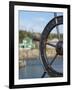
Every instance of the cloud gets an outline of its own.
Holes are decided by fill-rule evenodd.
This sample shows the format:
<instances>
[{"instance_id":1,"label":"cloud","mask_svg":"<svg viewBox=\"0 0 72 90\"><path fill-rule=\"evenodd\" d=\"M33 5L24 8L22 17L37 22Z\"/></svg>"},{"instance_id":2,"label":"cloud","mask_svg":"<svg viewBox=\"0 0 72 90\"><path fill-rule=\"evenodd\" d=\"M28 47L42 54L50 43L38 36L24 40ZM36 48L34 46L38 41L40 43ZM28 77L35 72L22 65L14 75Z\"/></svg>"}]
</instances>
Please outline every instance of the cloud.
<instances>
[{"instance_id":1,"label":"cloud","mask_svg":"<svg viewBox=\"0 0 72 90\"><path fill-rule=\"evenodd\" d=\"M44 19L46 18L41 17L37 17L33 20L40 23L47 21Z\"/></svg>"},{"instance_id":2,"label":"cloud","mask_svg":"<svg viewBox=\"0 0 72 90\"><path fill-rule=\"evenodd\" d=\"M39 17L38 16L38 20L41 21L45 21L45 18Z\"/></svg>"}]
</instances>

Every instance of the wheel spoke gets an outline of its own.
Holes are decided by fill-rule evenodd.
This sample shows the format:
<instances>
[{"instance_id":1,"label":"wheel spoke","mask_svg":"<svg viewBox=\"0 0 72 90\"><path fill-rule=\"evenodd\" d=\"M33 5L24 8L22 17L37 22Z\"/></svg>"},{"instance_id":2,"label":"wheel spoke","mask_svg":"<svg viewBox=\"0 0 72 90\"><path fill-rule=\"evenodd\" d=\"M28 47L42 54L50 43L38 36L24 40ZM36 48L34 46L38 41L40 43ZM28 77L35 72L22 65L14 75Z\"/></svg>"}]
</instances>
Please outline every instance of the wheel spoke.
<instances>
[{"instance_id":1,"label":"wheel spoke","mask_svg":"<svg viewBox=\"0 0 72 90\"><path fill-rule=\"evenodd\" d=\"M56 59L57 55L57 54L56 54L50 64L51 66Z\"/></svg>"},{"instance_id":2,"label":"wheel spoke","mask_svg":"<svg viewBox=\"0 0 72 90\"><path fill-rule=\"evenodd\" d=\"M46 42L47 43L51 43L49 44L55 43L56 45L59 40L53 41L47 39Z\"/></svg>"},{"instance_id":3,"label":"wheel spoke","mask_svg":"<svg viewBox=\"0 0 72 90\"><path fill-rule=\"evenodd\" d=\"M58 26L56 26L57 33L58 39L59 41L60 39L60 34Z\"/></svg>"},{"instance_id":4,"label":"wheel spoke","mask_svg":"<svg viewBox=\"0 0 72 90\"><path fill-rule=\"evenodd\" d=\"M45 71L41 77L42 78L44 78L46 74L46 73Z\"/></svg>"},{"instance_id":5,"label":"wheel spoke","mask_svg":"<svg viewBox=\"0 0 72 90\"><path fill-rule=\"evenodd\" d=\"M53 46L51 47L56 47L56 45L49 43L45 43L48 45Z\"/></svg>"},{"instance_id":6,"label":"wheel spoke","mask_svg":"<svg viewBox=\"0 0 72 90\"><path fill-rule=\"evenodd\" d=\"M59 41L60 39L60 34L58 26L56 26L57 34ZM55 18L56 25L58 23L57 18ZM54 13L54 17L57 17L57 15L58 14Z\"/></svg>"}]
</instances>

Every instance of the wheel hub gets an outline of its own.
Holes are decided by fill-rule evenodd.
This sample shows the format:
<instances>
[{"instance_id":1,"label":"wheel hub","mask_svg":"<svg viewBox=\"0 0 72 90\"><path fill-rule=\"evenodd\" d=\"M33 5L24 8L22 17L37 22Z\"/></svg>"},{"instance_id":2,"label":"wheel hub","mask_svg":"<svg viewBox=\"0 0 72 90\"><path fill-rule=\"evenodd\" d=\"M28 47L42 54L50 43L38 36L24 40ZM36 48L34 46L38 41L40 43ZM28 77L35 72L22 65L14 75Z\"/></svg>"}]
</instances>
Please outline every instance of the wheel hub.
<instances>
[{"instance_id":1,"label":"wheel hub","mask_svg":"<svg viewBox=\"0 0 72 90\"><path fill-rule=\"evenodd\" d=\"M63 55L63 41L59 41L58 43L57 41L56 47L56 51L58 55Z\"/></svg>"}]
</instances>

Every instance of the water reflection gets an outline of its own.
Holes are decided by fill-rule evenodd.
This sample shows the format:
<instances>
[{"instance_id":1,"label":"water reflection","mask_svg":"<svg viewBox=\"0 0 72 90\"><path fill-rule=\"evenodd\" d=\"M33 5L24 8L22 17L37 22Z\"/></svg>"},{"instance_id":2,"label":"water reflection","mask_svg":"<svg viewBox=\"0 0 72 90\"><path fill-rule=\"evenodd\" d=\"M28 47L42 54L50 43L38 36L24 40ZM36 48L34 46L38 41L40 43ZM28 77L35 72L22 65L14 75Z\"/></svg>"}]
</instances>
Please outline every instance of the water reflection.
<instances>
[{"instance_id":1,"label":"water reflection","mask_svg":"<svg viewBox=\"0 0 72 90\"><path fill-rule=\"evenodd\" d=\"M19 68L19 79L23 79L36 78L41 78L42 75L44 71L43 64L42 66L41 60L37 59L33 59L35 60L26 60L26 66ZM56 69L58 71L63 72L63 60L62 59L58 59L55 63L54 61L53 68ZM49 77L46 73L45 79L46 78Z\"/></svg>"}]
</instances>

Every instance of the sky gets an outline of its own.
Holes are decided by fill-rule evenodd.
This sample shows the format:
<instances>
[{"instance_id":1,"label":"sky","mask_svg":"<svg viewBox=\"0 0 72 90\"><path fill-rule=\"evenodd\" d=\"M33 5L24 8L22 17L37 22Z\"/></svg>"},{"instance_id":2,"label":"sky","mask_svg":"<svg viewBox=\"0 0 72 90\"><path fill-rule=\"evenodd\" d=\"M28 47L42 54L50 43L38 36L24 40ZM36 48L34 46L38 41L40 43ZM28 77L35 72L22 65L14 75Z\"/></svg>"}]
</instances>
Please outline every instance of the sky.
<instances>
[{"instance_id":1,"label":"sky","mask_svg":"<svg viewBox=\"0 0 72 90\"><path fill-rule=\"evenodd\" d=\"M41 33L44 29L47 23L53 18L54 18L54 13L52 12L42 12L38 11L40 12L36 11L35 12L33 11L28 11L20 10L19 13L19 30L25 30L33 32L40 32ZM57 16L62 15L64 14L58 12L57 15ZM61 24L59 28L62 30L63 27L62 26ZM62 31L61 30L61 32L62 32Z\"/></svg>"}]
</instances>

